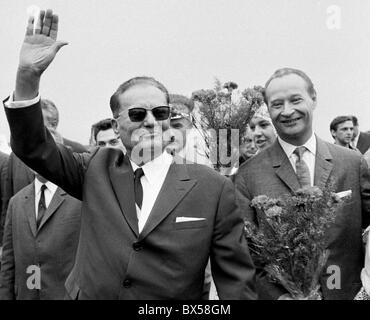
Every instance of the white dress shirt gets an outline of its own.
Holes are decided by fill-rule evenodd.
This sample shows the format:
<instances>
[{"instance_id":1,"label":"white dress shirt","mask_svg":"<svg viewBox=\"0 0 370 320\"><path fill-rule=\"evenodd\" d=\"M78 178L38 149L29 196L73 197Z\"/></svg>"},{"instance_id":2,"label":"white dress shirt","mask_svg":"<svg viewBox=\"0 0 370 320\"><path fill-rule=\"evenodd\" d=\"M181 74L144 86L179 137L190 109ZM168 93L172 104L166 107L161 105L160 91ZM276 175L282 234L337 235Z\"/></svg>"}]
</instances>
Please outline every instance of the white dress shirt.
<instances>
[{"instance_id":1,"label":"white dress shirt","mask_svg":"<svg viewBox=\"0 0 370 320\"><path fill-rule=\"evenodd\" d=\"M40 182L36 177L34 185L35 187L35 205L36 219L38 215L38 205L40 200L41 194L41 187L44 183L45 184L46 188L44 191L45 201L46 207L47 209L49 205L55 192L58 187L54 184L49 181L45 183Z\"/></svg>"},{"instance_id":2,"label":"white dress shirt","mask_svg":"<svg viewBox=\"0 0 370 320\"><path fill-rule=\"evenodd\" d=\"M307 165L310 173L310 177L311 185L312 187L314 184L315 163L316 151L316 137L314 133L303 146L305 146L307 150L304 152L302 157L305 162ZM298 146L292 145L286 142L279 137L278 136L278 141L290 161L291 165L296 173L296 166L297 156L293 153L295 149L300 146Z\"/></svg>"},{"instance_id":3,"label":"white dress shirt","mask_svg":"<svg viewBox=\"0 0 370 320\"><path fill-rule=\"evenodd\" d=\"M173 161L173 157L167 152L163 152L160 156L142 166L144 173L140 180L142 185L143 191L143 199L141 211L136 204L136 208L138 220L138 227L139 233L142 231L153 207L156 200L161 189L168 172L169 168ZM139 167L135 163L130 160L134 172Z\"/></svg>"}]
</instances>

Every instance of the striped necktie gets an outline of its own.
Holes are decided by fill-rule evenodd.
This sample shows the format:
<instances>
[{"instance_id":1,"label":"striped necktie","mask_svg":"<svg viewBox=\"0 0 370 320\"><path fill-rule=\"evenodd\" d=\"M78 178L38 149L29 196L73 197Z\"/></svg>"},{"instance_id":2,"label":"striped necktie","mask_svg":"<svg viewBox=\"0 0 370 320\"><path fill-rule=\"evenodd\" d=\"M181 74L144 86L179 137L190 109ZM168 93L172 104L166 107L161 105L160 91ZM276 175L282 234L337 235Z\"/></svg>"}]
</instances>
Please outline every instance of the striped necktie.
<instances>
[{"instance_id":1,"label":"striped necktie","mask_svg":"<svg viewBox=\"0 0 370 320\"><path fill-rule=\"evenodd\" d=\"M304 146L300 146L295 149L293 153L297 156L297 159L295 164L296 168L296 172L298 180L301 186L302 187L309 186L311 185L310 172L308 167L306 163L303 159L303 153L308 149Z\"/></svg>"}]
</instances>

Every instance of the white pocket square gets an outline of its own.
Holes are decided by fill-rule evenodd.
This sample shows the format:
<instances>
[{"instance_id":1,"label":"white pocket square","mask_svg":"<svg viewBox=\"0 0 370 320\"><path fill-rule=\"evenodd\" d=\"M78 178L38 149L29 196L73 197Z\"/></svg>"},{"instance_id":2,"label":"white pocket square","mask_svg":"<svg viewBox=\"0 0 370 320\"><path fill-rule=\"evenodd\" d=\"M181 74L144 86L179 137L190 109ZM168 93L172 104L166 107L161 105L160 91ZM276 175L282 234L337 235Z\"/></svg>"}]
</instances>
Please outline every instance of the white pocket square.
<instances>
[{"instance_id":1,"label":"white pocket square","mask_svg":"<svg viewBox=\"0 0 370 320\"><path fill-rule=\"evenodd\" d=\"M202 221L207 219L205 218L189 217L176 217L176 223L186 222L195 221Z\"/></svg>"},{"instance_id":2,"label":"white pocket square","mask_svg":"<svg viewBox=\"0 0 370 320\"><path fill-rule=\"evenodd\" d=\"M336 193L337 196L341 199L341 198L350 197L352 196L352 190L347 190L345 191L344 191Z\"/></svg>"}]
</instances>

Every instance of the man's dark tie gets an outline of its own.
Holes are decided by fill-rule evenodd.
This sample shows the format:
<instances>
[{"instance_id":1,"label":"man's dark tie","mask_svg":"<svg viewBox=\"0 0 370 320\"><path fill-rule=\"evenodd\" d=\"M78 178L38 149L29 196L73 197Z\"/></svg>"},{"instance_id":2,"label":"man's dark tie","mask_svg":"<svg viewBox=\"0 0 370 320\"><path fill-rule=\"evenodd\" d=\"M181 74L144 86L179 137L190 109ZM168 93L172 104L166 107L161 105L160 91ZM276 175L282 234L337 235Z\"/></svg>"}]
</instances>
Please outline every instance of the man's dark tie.
<instances>
[{"instance_id":1,"label":"man's dark tie","mask_svg":"<svg viewBox=\"0 0 370 320\"><path fill-rule=\"evenodd\" d=\"M45 195L45 189L47 189L46 185L44 184L43 183L40 189L41 191L40 201L39 199L38 207L38 211L36 223L38 229L41 223L41 222L46 210Z\"/></svg>"},{"instance_id":2,"label":"man's dark tie","mask_svg":"<svg viewBox=\"0 0 370 320\"><path fill-rule=\"evenodd\" d=\"M296 173L298 178L299 184L300 182L301 187L310 186L311 184L310 174L309 169L306 163L303 159L303 153L307 150L306 147L302 146L301 147L297 147L294 151L294 153L297 157L296 164Z\"/></svg>"},{"instance_id":3,"label":"man's dark tie","mask_svg":"<svg viewBox=\"0 0 370 320\"><path fill-rule=\"evenodd\" d=\"M135 198L135 202L141 210L143 198L143 191L140 178L144 175L143 169L141 168L139 168L135 170L134 175L134 184Z\"/></svg>"}]
</instances>

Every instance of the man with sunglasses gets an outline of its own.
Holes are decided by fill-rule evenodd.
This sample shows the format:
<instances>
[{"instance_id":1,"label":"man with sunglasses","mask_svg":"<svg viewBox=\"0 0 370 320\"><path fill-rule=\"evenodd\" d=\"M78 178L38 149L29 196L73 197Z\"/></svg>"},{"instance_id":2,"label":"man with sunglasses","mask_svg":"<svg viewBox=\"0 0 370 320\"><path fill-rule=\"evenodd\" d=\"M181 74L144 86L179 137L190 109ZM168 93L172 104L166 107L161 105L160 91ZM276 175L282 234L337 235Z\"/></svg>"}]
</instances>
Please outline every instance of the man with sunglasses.
<instances>
[{"instance_id":1,"label":"man with sunglasses","mask_svg":"<svg viewBox=\"0 0 370 320\"><path fill-rule=\"evenodd\" d=\"M169 128L170 124L169 96L165 87L153 78L137 77L123 83L112 96L110 103L114 118L113 127L120 137L127 150L126 156L120 150L108 148L98 148L88 153L78 154L60 145L56 145L49 132L43 128L39 99L39 84L41 76L65 42L57 41L58 17L50 10L41 12L34 34L34 21L30 18L21 52L14 94L4 103L11 130L13 151L28 165L75 197L82 200L82 214L80 239L75 265L65 285L70 299L199 299L202 294L205 267L210 256L214 279L221 299L254 299L254 268L243 233L243 218L236 206L233 185L230 181L205 166L192 164L179 164L165 149L170 142Z\"/></svg>"}]
</instances>

